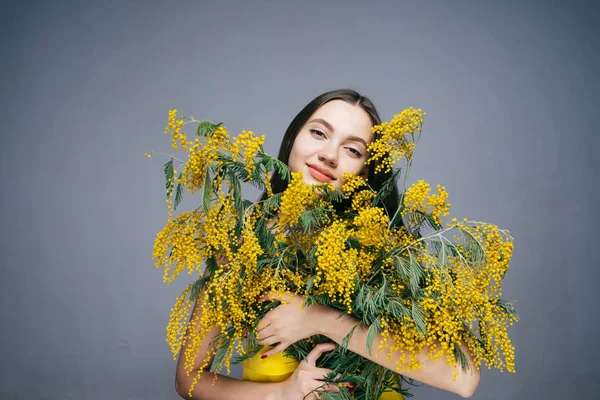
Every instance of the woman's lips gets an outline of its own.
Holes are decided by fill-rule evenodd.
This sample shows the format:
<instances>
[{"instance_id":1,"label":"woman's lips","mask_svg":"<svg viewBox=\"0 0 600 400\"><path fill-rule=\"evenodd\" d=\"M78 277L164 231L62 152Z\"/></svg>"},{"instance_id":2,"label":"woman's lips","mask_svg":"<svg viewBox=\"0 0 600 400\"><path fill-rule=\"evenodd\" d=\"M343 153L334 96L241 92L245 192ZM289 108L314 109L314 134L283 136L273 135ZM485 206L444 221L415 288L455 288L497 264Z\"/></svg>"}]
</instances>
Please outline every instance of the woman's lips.
<instances>
[{"instance_id":1,"label":"woman's lips","mask_svg":"<svg viewBox=\"0 0 600 400\"><path fill-rule=\"evenodd\" d=\"M308 166L309 174L310 172L311 176L319 181L324 182L331 182L332 178L324 174L311 166Z\"/></svg>"}]
</instances>

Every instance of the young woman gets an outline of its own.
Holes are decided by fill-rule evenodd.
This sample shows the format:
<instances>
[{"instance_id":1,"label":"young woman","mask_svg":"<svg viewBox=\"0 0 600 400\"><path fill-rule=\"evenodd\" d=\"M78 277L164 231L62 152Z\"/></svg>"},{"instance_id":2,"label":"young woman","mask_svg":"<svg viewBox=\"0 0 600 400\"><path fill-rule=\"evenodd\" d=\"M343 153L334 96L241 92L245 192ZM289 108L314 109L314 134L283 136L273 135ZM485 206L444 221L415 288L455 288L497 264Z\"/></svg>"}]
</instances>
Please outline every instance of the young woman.
<instances>
[{"instance_id":1,"label":"young woman","mask_svg":"<svg viewBox=\"0 0 600 400\"><path fill-rule=\"evenodd\" d=\"M364 165L368 158L367 145L376 138L371 131L372 126L382 123L377 111L369 99L352 90L343 89L327 92L315 98L293 119L284 136L278 158L288 165L292 172L301 171L304 180L310 184L329 182L337 189L341 189L343 172L356 173L368 178L370 185L377 191L388 177L384 174L374 174L376 164ZM285 363L281 352L289 345L316 334L322 334L339 344L359 320L349 315L340 316L339 312L329 307L317 305L301 308L304 299L301 295L289 294L285 305L281 305L268 312L259 323L259 341L269 349L251 360L253 366L260 365L261 360L265 363ZM331 371L314 366L323 352L334 350L335 344L319 344L306 358L306 362L291 365L296 368L279 382L256 382L221 376L215 381L210 371L203 371L200 381L194 387L192 399L214 400L243 399L296 400L318 398L316 393L305 396L314 390L339 390L333 385L323 385L321 379ZM422 369L401 371L403 375L429 385L453 392L463 397L470 397L475 391L479 383L479 370L475 368L468 347L461 346L470 364L469 372L459 371L458 377L454 380L454 368L446 364L444 356L435 362L425 359L429 349L424 349L419 360L422 365ZM355 329L348 346L350 350L388 369L397 371L397 362L403 354L395 353L389 361L386 357L375 357L376 351L370 356L366 350L367 329ZM186 377L183 352L189 343L185 343L180 353L176 376L176 390L183 398L188 398L188 390L195 375L194 371ZM195 365L199 366L209 352L209 342L219 332L215 328L205 340L197 356ZM383 204L393 216L398 204L398 192L396 188ZM286 189L286 182L275 173L272 180L273 193L279 193ZM381 335L374 339L373 349L381 342ZM282 300L265 293L264 299ZM252 379L251 375L245 369L244 378ZM200 311L196 302L194 313ZM247 362L245 368L250 369Z\"/></svg>"}]
</instances>

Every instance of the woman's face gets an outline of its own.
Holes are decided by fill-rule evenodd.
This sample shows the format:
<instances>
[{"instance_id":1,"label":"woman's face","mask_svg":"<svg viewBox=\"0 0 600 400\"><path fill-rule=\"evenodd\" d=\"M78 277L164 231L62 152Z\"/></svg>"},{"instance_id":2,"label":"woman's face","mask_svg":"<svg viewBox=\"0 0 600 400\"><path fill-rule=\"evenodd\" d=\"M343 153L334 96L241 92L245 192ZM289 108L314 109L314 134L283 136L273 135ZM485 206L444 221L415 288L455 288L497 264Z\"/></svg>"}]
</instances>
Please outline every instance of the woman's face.
<instances>
[{"instance_id":1,"label":"woman's face","mask_svg":"<svg viewBox=\"0 0 600 400\"><path fill-rule=\"evenodd\" d=\"M288 162L289 167L292 172L301 171L305 182L311 184L330 183L337 189L341 189L343 183L342 176L344 172L359 174L366 178L368 168L364 164L368 157L367 152L367 145L373 140L372 125L369 115L360 107L341 100L334 100L328 102L319 108L308 120L299 132L294 142Z\"/></svg>"}]
</instances>

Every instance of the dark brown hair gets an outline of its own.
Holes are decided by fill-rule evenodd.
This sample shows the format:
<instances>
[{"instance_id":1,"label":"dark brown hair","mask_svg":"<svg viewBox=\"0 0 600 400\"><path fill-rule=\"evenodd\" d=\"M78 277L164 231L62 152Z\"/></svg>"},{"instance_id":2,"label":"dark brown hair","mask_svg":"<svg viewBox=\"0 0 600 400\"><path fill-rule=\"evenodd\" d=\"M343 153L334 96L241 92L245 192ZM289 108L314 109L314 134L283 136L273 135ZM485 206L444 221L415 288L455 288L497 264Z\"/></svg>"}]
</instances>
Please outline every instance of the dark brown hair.
<instances>
[{"instance_id":1,"label":"dark brown hair","mask_svg":"<svg viewBox=\"0 0 600 400\"><path fill-rule=\"evenodd\" d=\"M381 124L381 119L378 112L373 103L368 97L364 96L353 90L349 89L339 89L323 93L316 97L301 110L292 121L285 132L277 158L288 166L289 161L289 157L298 133L308 120L318 109L329 101L340 100L361 107L369 116L373 125L377 125ZM379 191L386 180L391 176L391 172L389 173L380 172L375 175L375 169L379 162L369 164L368 173L368 180L369 184L374 190ZM392 191L383 201L383 204L387 210L391 218L394 215L398 206L399 196L396 183L394 183ZM287 188L288 182L275 172L271 181L273 193L281 193ZM264 200L268 197L265 191L259 200ZM348 203L344 201L343 206L347 207Z\"/></svg>"}]
</instances>

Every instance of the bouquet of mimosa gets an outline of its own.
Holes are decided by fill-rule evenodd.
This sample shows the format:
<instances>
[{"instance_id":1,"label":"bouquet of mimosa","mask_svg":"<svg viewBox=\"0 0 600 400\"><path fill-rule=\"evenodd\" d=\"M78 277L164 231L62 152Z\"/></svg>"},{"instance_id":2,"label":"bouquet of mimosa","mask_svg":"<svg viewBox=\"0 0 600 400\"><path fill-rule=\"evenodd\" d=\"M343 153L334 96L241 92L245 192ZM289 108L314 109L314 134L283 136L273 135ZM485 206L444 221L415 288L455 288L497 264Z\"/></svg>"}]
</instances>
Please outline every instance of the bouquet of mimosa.
<instances>
[{"instance_id":1,"label":"bouquet of mimosa","mask_svg":"<svg viewBox=\"0 0 600 400\"><path fill-rule=\"evenodd\" d=\"M388 356L402 349L404 355L398 359L396 371L386 369L346 349L353 329L335 351L323 359L323 367L334 369L330 381L356 383L352 398L375 399L386 390L399 390L399 372L421 367L416 355L428 348L428 358L436 360L443 356L457 369L469 367L460 345L467 345L478 369L482 361L489 367L514 372L514 350L506 330L519 318L511 303L502 299L501 282L509 266L514 244L509 232L489 223L453 219L444 226L441 218L449 215L448 193L438 184L435 193L422 179L408 188L402 187L397 210L390 214L383 203L403 174L405 183L426 114L411 107L394 116L392 120L373 127L376 139L368 145L369 163L377 163L376 172L390 175L379 191L374 191L366 178L345 173L342 191L328 184L306 185L300 172L291 174L286 165L263 151L264 139L247 130L232 138L223 124L179 116L171 109L166 133L172 137L172 147L185 153L184 157L171 155L164 168L169 219L157 236L153 254L156 267L164 267L164 281L169 284L184 270L194 277L175 302L167 328L167 339L175 358L184 344L192 305L198 301L203 311L201 315L191 315L190 344L185 351L186 365L190 372L201 343L215 326L222 332L212 341L217 355L207 354L204 367L218 372L257 354L263 348L257 339L257 321L278 303L260 301L265 293L295 293L305 296L305 306L321 304L355 316L368 331L366 350ZM318 335L288 346L285 354L301 361L315 344L328 340ZM185 192L202 196L197 209L173 215ZM267 193L266 200L255 202L243 199L242 186L248 183ZM270 179L275 172L289 183L282 193L272 193ZM339 393L327 392L330 399L350 398L343 386ZM193 140L183 134L183 127L195 126ZM375 335L382 336L377 349L373 346Z\"/></svg>"}]
</instances>

